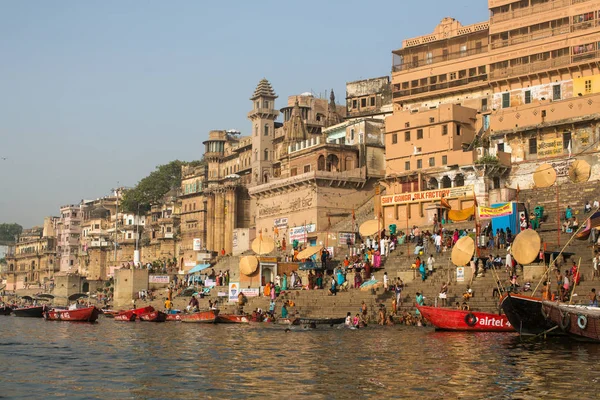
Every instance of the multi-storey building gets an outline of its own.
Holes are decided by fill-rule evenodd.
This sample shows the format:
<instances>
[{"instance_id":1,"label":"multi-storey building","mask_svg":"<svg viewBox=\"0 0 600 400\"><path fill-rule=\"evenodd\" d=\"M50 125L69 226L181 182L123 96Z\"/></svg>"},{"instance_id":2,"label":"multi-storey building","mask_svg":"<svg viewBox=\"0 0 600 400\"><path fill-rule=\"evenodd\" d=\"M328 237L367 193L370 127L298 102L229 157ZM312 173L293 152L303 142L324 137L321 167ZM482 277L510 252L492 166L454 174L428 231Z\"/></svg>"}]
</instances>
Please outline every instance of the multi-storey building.
<instances>
[{"instance_id":1,"label":"multi-storey building","mask_svg":"<svg viewBox=\"0 0 600 400\"><path fill-rule=\"evenodd\" d=\"M60 260L59 263L60 271L79 271L79 255L82 217L79 205L65 205L60 208L60 216L57 222L56 228L57 238L57 254Z\"/></svg>"},{"instance_id":2,"label":"multi-storey building","mask_svg":"<svg viewBox=\"0 0 600 400\"><path fill-rule=\"evenodd\" d=\"M197 256L199 251L206 249L206 228L207 202L203 191L206 180L207 170L206 163L199 165L187 165L182 167L182 179L180 195L181 206L180 223L179 262L180 269L188 269L195 266L198 260Z\"/></svg>"},{"instance_id":3,"label":"multi-storey building","mask_svg":"<svg viewBox=\"0 0 600 400\"><path fill-rule=\"evenodd\" d=\"M177 242L179 238L180 214L180 201L177 197L178 189L173 189L167 193L159 204L152 205L150 212L146 214L142 256L141 260L144 262L151 262L157 260L161 260L176 264L177 254ZM135 246L135 239L128 244Z\"/></svg>"},{"instance_id":4,"label":"multi-storey building","mask_svg":"<svg viewBox=\"0 0 600 400\"><path fill-rule=\"evenodd\" d=\"M454 210L471 206L474 193L482 203L496 203L510 199L513 191L506 188L530 187L533 183L530 173L542 162L568 163L569 148L572 154L594 150L598 135L597 124L598 114L593 107L598 105L598 44L600 40L599 0L489 0L490 20L465 27L452 18L445 18L431 34L405 40L401 49L393 51L392 88L394 115L386 120L386 177L387 195L381 199L386 223L415 224L431 223L434 216L444 214L438 200L444 195Z\"/></svg>"},{"instance_id":5,"label":"multi-storey building","mask_svg":"<svg viewBox=\"0 0 600 400\"><path fill-rule=\"evenodd\" d=\"M13 290L21 289L32 286L40 286L49 282L53 277L55 272L59 271L59 259L56 253L56 245L55 226L58 219L54 217L45 217L44 227L36 227L25 230L19 236L17 243L10 245L6 256L6 260L8 265L7 276L7 290Z\"/></svg>"}]
</instances>

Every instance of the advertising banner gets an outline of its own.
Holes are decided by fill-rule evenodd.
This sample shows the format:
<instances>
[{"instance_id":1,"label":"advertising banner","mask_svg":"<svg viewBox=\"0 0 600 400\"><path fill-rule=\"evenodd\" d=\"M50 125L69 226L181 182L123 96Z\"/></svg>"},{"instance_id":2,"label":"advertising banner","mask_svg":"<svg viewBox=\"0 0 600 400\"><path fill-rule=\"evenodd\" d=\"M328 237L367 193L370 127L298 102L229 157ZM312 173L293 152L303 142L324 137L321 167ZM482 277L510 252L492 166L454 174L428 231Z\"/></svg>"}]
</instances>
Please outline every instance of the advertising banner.
<instances>
[{"instance_id":1,"label":"advertising banner","mask_svg":"<svg viewBox=\"0 0 600 400\"><path fill-rule=\"evenodd\" d=\"M230 282L229 285L229 293L228 300L231 302L236 302L238 301L239 289L239 283L235 282Z\"/></svg>"},{"instance_id":2,"label":"advertising banner","mask_svg":"<svg viewBox=\"0 0 600 400\"><path fill-rule=\"evenodd\" d=\"M149 275L149 283L166 284L168 284L170 280L170 277L167 275Z\"/></svg>"},{"instance_id":3,"label":"advertising banner","mask_svg":"<svg viewBox=\"0 0 600 400\"><path fill-rule=\"evenodd\" d=\"M474 189L472 185L467 186L457 187L436 190L422 191L418 192L395 194L393 195L381 196L381 204L385 206L415 202L440 200L442 197L449 199L464 197L472 198Z\"/></svg>"},{"instance_id":4,"label":"advertising banner","mask_svg":"<svg viewBox=\"0 0 600 400\"><path fill-rule=\"evenodd\" d=\"M288 218L276 218L278 219L274 219L274 227L275 227L282 229L287 228L288 226Z\"/></svg>"},{"instance_id":5,"label":"advertising banner","mask_svg":"<svg viewBox=\"0 0 600 400\"><path fill-rule=\"evenodd\" d=\"M506 203L499 206L493 207L478 206L478 210L480 218L486 219L504 216L511 215L513 211L512 203Z\"/></svg>"},{"instance_id":6,"label":"advertising banner","mask_svg":"<svg viewBox=\"0 0 600 400\"><path fill-rule=\"evenodd\" d=\"M459 282L464 282L465 280L465 267L457 267L456 278L457 278L456 281Z\"/></svg>"},{"instance_id":7,"label":"advertising banner","mask_svg":"<svg viewBox=\"0 0 600 400\"><path fill-rule=\"evenodd\" d=\"M295 227L289 229L289 238L290 243L296 240L301 243L303 243L305 238L308 234L316 232L316 224L309 224L305 226Z\"/></svg>"},{"instance_id":8,"label":"advertising banner","mask_svg":"<svg viewBox=\"0 0 600 400\"><path fill-rule=\"evenodd\" d=\"M197 238L194 238L193 241L193 251L201 251L202 243L201 239Z\"/></svg>"}]
</instances>

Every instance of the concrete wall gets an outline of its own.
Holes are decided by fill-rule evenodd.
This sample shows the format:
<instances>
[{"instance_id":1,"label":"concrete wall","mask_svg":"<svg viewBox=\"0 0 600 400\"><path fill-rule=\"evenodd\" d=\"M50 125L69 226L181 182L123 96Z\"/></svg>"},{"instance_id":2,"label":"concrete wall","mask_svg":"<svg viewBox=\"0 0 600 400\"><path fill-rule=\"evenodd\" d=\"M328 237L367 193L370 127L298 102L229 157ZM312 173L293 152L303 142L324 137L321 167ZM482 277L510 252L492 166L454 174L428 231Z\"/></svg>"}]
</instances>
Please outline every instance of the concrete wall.
<instances>
[{"instance_id":1,"label":"concrete wall","mask_svg":"<svg viewBox=\"0 0 600 400\"><path fill-rule=\"evenodd\" d=\"M115 281L114 298L113 302L115 307L131 307L131 300L134 299L136 293L142 290L148 290L149 286L148 278L149 274L147 269L120 269L115 271Z\"/></svg>"}]
</instances>

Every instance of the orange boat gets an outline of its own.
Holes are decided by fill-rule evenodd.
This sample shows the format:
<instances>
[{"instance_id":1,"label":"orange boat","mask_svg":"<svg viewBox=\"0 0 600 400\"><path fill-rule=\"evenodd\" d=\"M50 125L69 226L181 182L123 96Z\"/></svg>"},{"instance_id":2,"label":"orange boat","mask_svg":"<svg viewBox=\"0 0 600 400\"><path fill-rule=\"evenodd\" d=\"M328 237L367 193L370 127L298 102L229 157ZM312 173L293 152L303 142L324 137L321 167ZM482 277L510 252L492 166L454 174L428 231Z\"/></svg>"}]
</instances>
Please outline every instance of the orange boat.
<instances>
[{"instance_id":1,"label":"orange boat","mask_svg":"<svg viewBox=\"0 0 600 400\"><path fill-rule=\"evenodd\" d=\"M246 315L223 314L222 314L218 314L216 322L219 323L229 323L248 324L250 320L249 319Z\"/></svg>"},{"instance_id":2,"label":"orange boat","mask_svg":"<svg viewBox=\"0 0 600 400\"><path fill-rule=\"evenodd\" d=\"M464 331L501 332L513 332L515 331L505 315L501 315L489 313L459 310L436 307L422 306L417 306L418 309L425 319L426 319L439 330Z\"/></svg>"},{"instance_id":3,"label":"orange boat","mask_svg":"<svg viewBox=\"0 0 600 400\"><path fill-rule=\"evenodd\" d=\"M114 319L118 321L129 321L133 322L141 315L151 313L156 310L151 306L144 307L120 312L114 316Z\"/></svg>"},{"instance_id":4,"label":"orange boat","mask_svg":"<svg viewBox=\"0 0 600 400\"><path fill-rule=\"evenodd\" d=\"M153 311L148 313L142 314L139 315L139 319L142 321L153 322L165 322L167 317L166 313L159 311L155 310Z\"/></svg>"},{"instance_id":5,"label":"orange boat","mask_svg":"<svg viewBox=\"0 0 600 400\"><path fill-rule=\"evenodd\" d=\"M190 314L180 314L180 319L182 322L197 323L215 323L219 312L218 310L210 310L206 311L203 311Z\"/></svg>"},{"instance_id":6,"label":"orange boat","mask_svg":"<svg viewBox=\"0 0 600 400\"><path fill-rule=\"evenodd\" d=\"M82 308L70 310L55 310L47 311L44 315L44 319L51 321L62 321L85 322L95 322L98 318L100 312L96 307L92 306L93 307Z\"/></svg>"}]
</instances>

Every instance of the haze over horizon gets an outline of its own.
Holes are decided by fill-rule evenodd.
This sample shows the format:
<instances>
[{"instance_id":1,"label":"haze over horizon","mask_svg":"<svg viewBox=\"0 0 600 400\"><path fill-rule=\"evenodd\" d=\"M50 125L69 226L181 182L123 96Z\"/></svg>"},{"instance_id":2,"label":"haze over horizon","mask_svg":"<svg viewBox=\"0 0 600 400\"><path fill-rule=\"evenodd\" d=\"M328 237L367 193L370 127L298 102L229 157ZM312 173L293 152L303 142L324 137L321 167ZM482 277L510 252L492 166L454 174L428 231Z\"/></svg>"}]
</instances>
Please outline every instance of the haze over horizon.
<instances>
[{"instance_id":1,"label":"haze over horizon","mask_svg":"<svg viewBox=\"0 0 600 400\"><path fill-rule=\"evenodd\" d=\"M338 104L345 104L345 82L388 75L391 69L391 51L402 47L402 40L430 33L444 17L453 17L465 25L488 19L487 0L434 0L407 4L386 0L375 4L356 1L334 2L305 1L301 4L275 1L217 3L182 1L176 3L148 2L121 2L110 0L98 3L68 1L58 2L3 2L0 6L0 74L2 81L0 132L0 223L19 223L25 228L42 224L45 216L58 215L60 206L107 195L118 185L132 187L156 167L176 159L188 161L200 159L204 150L202 143L212 129L236 129L247 135L251 128L246 116L252 105L249 99L261 77L267 78L278 95L277 108L284 107L288 96L309 92L323 96L334 88Z\"/></svg>"}]
</instances>

